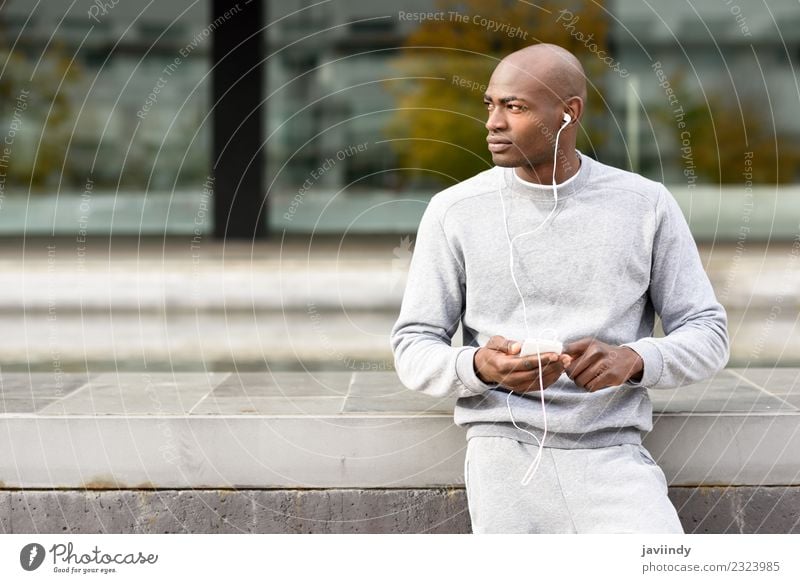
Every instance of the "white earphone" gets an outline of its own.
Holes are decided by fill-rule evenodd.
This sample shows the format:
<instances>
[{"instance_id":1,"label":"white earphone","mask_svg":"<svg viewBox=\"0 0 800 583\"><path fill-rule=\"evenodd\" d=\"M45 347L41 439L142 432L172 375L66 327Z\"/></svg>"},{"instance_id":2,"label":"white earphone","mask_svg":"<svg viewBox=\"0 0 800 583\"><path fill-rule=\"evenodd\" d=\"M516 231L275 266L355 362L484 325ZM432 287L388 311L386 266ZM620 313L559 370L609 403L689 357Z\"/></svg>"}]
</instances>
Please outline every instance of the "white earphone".
<instances>
[{"instance_id":1,"label":"white earphone","mask_svg":"<svg viewBox=\"0 0 800 583\"><path fill-rule=\"evenodd\" d=\"M526 338L530 338L525 300L514 275L513 262L513 240L521 236L533 233L546 224L550 217L556 209L558 204L557 185L555 178L557 163L558 142L561 131L571 122L572 118L570 114L565 112L562 118L563 122L556 135L555 141L552 183L554 198L554 206L550 213L536 229L517 235L512 239L509 232L507 218L502 193L502 175L498 193L500 197L503 210L503 217L509 248L510 274L522 303L523 313L526 329ZM539 380L541 404L543 419L543 432L541 440L533 433L522 428L517 425L511 409L510 398L513 392L509 390L507 398L507 408L513 424L516 428L532 436L539 445L538 451L531 465L521 480L521 485L527 485L538 469L542 456L544 444L547 434L547 419L544 398L544 391L541 367L539 367ZM537 345L537 359L542 358Z\"/></svg>"}]
</instances>

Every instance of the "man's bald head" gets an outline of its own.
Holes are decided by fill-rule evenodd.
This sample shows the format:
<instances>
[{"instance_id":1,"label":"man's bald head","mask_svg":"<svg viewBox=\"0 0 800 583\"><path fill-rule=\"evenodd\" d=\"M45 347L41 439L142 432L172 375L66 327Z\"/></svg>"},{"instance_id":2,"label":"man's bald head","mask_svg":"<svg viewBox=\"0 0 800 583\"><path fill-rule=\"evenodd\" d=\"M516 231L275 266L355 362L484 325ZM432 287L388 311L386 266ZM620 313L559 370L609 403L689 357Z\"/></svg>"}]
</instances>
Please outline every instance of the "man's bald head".
<instances>
[{"instance_id":1,"label":"man's bald head","mask_svg":"<svg viewBox=\"0 0 800 583\"><path fill-rule=\"evenodd\" d=\"M521 176L543 183L542 176L552 175L556 136L560 136L559 147L571 166L577 168L579 161L575 152L578 126L582 118L586 96L586 80L583 68L575 56L561 47L550 44L537 44L513 53L504 58L493 72L484 96L488 114L486 125L489 134L487 138L494 163L499 166L521 168ZM562 164L558 168L562 177L571 175L570 167ZM565 122L565 114L569 114L570 120Z\"/></svg>"},{"instance_id":2,"label":"man's bald head","mask_svg":"<svg viewBox=\"0 0 800 583\"><path fill-rule=\"evenodd\" d=\"M557 45L543 43L529 46L510 54L503 59L497 68L508 67L518 75L526 76L546 87L553 96L563 102L572 97L578 96L585 103L587 94L585 72L579 60L569 51Z\"/></svg>"}]
</instances>

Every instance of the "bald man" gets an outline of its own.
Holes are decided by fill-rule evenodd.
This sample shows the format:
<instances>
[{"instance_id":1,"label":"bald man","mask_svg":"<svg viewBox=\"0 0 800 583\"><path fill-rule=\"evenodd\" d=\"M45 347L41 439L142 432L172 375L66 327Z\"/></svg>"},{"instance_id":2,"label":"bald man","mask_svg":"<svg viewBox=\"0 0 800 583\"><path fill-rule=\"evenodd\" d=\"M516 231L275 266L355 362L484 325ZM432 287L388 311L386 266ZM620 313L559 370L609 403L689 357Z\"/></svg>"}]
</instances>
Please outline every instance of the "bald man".
<instances>
[{"instance_id":1,"label":"bald man","mask_svg":"<svg viewBox=\"0 0 800 583\"><path fill-rule=\"evenodd\" d=\"M421 220L400 314L390 336L397 373L406 387L438 398L457 397L454 421L467 429L465 480L473 533L683 533L680 521L668 498L665 475L641 442L652 426L652 408L647 392L706 380L726 365L729 355L726 312L717 301L686 222L674 198L661 183L600 163L576 150L576 136L586 101L586 78L578 58L559 46L538 44L509 55L495 69L484 96L488 148L496 166L433 196ZM521 353L524 339L551 339L562 343L562 351ZM653 337L655 314L660 316L665 336ZM463 331L462 346L451 346L460 322Z\"/></svg>"}]
</instances>

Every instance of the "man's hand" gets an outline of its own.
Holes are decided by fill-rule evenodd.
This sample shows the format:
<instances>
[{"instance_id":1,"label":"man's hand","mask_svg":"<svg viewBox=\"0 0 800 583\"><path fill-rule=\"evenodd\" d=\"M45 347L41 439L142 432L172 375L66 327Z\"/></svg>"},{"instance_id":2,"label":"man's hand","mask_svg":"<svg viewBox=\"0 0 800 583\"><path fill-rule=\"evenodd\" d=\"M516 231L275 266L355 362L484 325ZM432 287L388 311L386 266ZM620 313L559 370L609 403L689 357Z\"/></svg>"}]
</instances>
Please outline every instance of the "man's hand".
<instances>
[{"instance_id":1,"label":"man's hand","mask_svg":"<svg viewBox=\"0 0 800 583\"><path fill-rule=\"evenodd\" d=\"M522 357L516 355L521 349L521 343L501 336L492 336L486 345L475 352L474 365L477 376L485 383L499 383L505 388L517 393L525 393L529 391L540 390L539 375L541 370L543 387L546 388L554 383L561 375L572 360L570 356L564 354L560 355L553 353L540 353L541 360L534 355Z\"/></svg>"},{"instance_id":2,"label":"man's hand","mask_svg":"<svg viewBox=\"0 0 800 583\"><path fill-rule=\"evenodd\" d=\"M572 363L566 367L566 373L576 384L592 392L612 386L620 385L629 380L640 380L643 369L643 362L640 356L633 350L627 347L615 346L587 337L576 341L565 346L564 353L572 357Z\"/></svg>"}]
</instances>

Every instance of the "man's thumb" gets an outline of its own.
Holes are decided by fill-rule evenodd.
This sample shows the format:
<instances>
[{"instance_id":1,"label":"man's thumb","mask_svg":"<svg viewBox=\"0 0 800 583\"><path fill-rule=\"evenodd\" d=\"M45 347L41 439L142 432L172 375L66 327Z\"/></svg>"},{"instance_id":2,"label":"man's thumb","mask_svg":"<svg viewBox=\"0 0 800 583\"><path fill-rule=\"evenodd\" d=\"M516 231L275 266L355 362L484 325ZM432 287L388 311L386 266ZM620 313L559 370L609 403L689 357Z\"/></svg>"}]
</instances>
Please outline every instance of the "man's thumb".
<instances>
[{"instance_id":1,"label":"man's thumb","mask_svg":"<svg viewBox=\"0 0 800 583\"><path fill-rule=\"evenodd\" d=\"M521 350L521 344L517 341L511 340L499 335L495 335L490 338L487 344L487 348L489 348L503 352L507 354L515 354Z\"/></svg>"},{"instance_id":2,"label":"man's thumb","mask_svg":"<svg viewBox=\"0 0 800 583\"><path fill-rule=\"evenodd\" d=\"M562 353L567 354L571 356L578 356L586 350L593 340L591 337L585 337L564 346Z\"/></svg>"}]
</instances>

